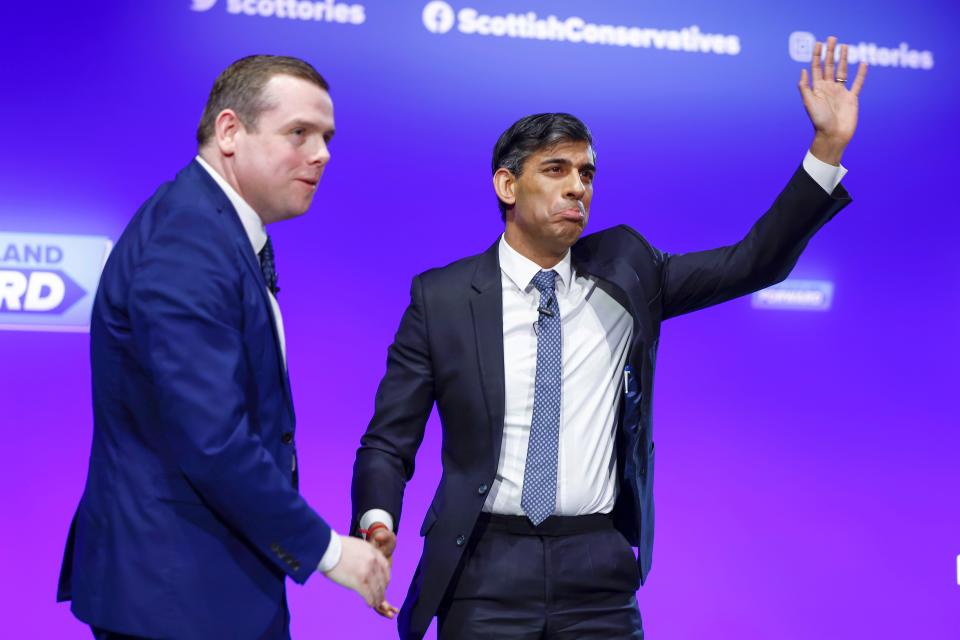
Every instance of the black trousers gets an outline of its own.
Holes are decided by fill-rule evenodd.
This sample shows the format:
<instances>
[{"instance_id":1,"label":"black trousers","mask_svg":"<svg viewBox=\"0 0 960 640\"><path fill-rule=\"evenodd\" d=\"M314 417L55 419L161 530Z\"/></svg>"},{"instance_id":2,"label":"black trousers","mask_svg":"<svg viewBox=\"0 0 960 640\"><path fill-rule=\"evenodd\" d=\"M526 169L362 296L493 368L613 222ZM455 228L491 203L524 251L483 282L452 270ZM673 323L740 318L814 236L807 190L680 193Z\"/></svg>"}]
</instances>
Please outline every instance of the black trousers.
<instances>
[{"instance_id":1,"label":"black trousers","mask_svg":"<svg viewBox=\"0 0 960 640\"><path fill-rule=\"evenodd\" d=\"M465 640L496 638L535 640L643 640L642 623L636 600L636 591L639 587L639 574L633 549L605 515L566 517L553 516L536 528L524 517L482 514L438 612L439 640Z\"/></svg>"}]
</instances>

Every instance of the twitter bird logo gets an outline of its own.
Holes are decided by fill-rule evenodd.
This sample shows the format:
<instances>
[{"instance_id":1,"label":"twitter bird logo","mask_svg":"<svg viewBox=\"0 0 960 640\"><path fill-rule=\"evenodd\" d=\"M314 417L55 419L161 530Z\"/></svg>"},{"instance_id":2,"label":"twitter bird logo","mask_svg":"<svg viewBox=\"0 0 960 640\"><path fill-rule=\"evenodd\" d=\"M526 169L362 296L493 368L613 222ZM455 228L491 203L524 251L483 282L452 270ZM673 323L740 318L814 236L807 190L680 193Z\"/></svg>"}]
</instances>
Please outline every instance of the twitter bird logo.
<instances>
[{"instance_id":1,"label":"twitter bird logo","mask_svg":"<svg viewBox=\"0 0 960 640\"><path fill-rule=\"evenodd\" d=\"M193 11L202 12L210 10L216 3L217 0L192 0L192 4L191 8Z\"/></svg>"}]
</instances>

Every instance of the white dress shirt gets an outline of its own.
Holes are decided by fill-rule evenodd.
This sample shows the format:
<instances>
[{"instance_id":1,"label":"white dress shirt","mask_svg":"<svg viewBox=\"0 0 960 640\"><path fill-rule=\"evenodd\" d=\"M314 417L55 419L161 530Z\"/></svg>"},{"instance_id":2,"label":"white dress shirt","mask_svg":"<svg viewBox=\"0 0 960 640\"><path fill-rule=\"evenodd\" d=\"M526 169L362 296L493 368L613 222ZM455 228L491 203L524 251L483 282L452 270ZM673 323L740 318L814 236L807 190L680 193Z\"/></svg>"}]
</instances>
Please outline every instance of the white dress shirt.
<instances>
[{"instance_id":1,"label":"white dress shirt","mask_svg":"<svg viewBox=\"0 0 960 640\"><path fill-rule=\"evenodd\" d=\"M561 323L562 353L562 385L555 515L579 515L612 512L617 489L615 438L623 371L632 334L632 318L626 309L599 287L595 278L573 271L569 250L560 263L551 268L556 272L556 295ZM503 329L505 389L505 419L497 473L483 510L499 514L522 515L521 498L527 449L533 412L537 356L537 337L534 326L539 317L540 292L530 283L541 267L514 250L503 235L498 246L503 300Z\"/></svg>"},{"instance_id":2,"label":"white dress shirt","mask_svg":"<svg viewBox=\"0 0 960 640\"><path fill-rule=\"evenodd\" d=\"M267 241L267 235L263 221L257 213L243 199L221 175L198 155L195 159L199 165L205 169L223 191L236 211L256 255L260 253ZM318 571L327 572L334 568L339 562L342 550L339 535L331 528L331 539L318 567ZM267 288L267 293L276 327L280 350L283 361L286 367L286 354L285 337L282 317L278 303L272 292ZM293 456L293 471L296 467L296 457Z\"/></svg>"},{"instance_id":3,"label":"white dress shirt","mask_svg":"<svg viewBox=\"0 0 960 640\"><path fill-rule=\"evenodd\" d=\"M562 391L558 462L556 515L578 515L612 512L618 489L615 447L615 432L623 385L622 376L632 335L632 319L626 309L599 287L594 277L573 271L569 251L553 269L557 272L556 293L561 319L562 349ZM482 510L505 515L525 515L520 505L534 399L537 339L533 326L538 319L539 293L530 281L542 268L513 249L502 235L498 249L502 283L505 393L505 415L497 475ZM804 170L828 193L832 193L848 170L821 161L808 151L803 161ZM359 525L365 529L379 520L393 530L393 518L383 509L372 509L364 514Z\"/></svg>"}]
</instances>

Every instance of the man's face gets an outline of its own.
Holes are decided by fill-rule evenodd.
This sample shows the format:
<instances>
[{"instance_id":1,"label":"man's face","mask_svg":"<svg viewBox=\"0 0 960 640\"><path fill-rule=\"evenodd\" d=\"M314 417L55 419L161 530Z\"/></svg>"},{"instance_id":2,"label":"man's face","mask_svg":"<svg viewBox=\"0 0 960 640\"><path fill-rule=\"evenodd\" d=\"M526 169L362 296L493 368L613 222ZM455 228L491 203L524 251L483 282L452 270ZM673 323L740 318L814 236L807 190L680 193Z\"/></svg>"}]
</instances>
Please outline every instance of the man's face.
<instances>
[{"instance_id":1,"label":"man's face","mask_svg":"<svg viewBox=\"0 0 960 640\"><path fill-rule=\"evenodd\" d=\"M270 79L264 89L266 99L272 106L260 113L254 132L241 125L237 134L233 165L239 193L267 224L303 214L309 207L330 155L328 145L334 131L333 105L328 93L312 83L288 75L277 75Z\"/></svg>"},{"instance_id":2,"label":"man's face","mask_svg":"<svg viewBox=\"0 0 960 640\"><path fill-rule=\"evenodd\" d=\"M525 160L520 177L516 179L514 187L515 202L512 212L508 212L507 222L528 241L557 253L562 253L578 240L588 221L593 191L593 180L595 172L594 153L586 141L575 142L561 142L554 146L535 152Z\"/></svg>"}]
</instances>

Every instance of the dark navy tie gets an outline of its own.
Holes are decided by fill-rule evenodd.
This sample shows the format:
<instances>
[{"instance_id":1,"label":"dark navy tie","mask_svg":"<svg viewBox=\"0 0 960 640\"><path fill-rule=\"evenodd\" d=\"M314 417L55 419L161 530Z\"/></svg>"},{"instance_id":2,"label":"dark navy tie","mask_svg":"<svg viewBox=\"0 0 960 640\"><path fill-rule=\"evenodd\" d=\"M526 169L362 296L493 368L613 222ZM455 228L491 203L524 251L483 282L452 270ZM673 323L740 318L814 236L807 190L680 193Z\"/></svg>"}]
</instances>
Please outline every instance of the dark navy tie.
<instances>
[{"instance_id":1,"label":"dark navy tie","mask_svg":"<svg viewBox=\"0 0 960 640\"><path fill-rule=\"evenodd\" d=\"M275 267L272 241L268 235L266 243L259 253L259 260L262 272L268 289L276 296L279 292L277 285L277 275Z\"/></svg>"},{"instance_id":2,"label":"dark navy tie","mask_svg":"<svg viewBox=\"0 0 960 640\"><path fill-rule=\"evenodd\" d=\"M553 513L556 505L558 446L561 409L561 378L562 346L560 316L555 291L556 271L539 271L531 281L540 293L537 347L537 357L533 411L525 467L521 499L521 507L532 523L537 526Z\"/></svg>"}]
</instances>

